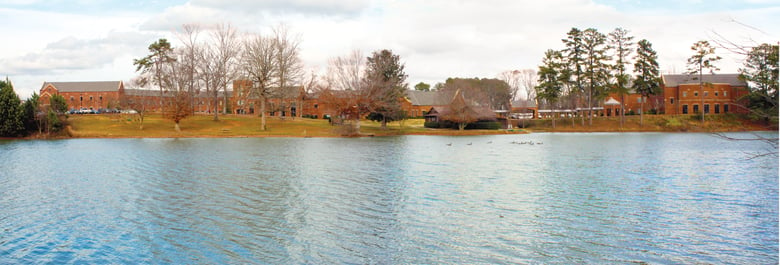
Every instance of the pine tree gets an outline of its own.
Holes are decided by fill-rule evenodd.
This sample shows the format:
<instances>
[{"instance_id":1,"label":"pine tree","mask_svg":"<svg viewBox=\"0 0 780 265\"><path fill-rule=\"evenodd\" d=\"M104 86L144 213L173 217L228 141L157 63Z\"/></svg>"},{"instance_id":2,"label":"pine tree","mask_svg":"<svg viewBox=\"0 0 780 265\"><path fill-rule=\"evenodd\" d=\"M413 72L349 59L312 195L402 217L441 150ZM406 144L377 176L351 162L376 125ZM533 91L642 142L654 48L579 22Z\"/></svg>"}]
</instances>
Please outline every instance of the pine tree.
<instances>
[{"instance_id":1,"label":"pine tree","mask_svg":"<svg viewBox=\"0 0 780 265\"><path fill-rule=\"evenodd\" d=\"M723 58L715 55L715 48L710 45L708 41L697 41L690 49L694 51L694 55L688 59L688 74L692 75L697 74L700 86L699 94L701 98L701 116L702 124L705 120L705 114L703 110L704 106L704 95L703 90L704 86L703 77L703 71L708 70L712 74L720 69L713 64Z\"/></svg>"},{"instance_id":2,"label":"pine tree","mask_svg":"<svg viewBox=\"0 0 780 265\"><path fill-rule=\"evenodd\" d=\"M588 114L589 126L592 126L593 111L592 113L594 98L602 98L606 91L609 77L609 67L606 63L610 58L606 53L606 36L593 28L584 30L582 35L584 55L584 59L583 75L586 86L588 110Z\"/></svg>"},{"instance_id":3,"label":"pine tree","mask_svg":"<svg viewBox=\"0 0 780 265\"><path fill-rule=\"evenodd\" d=\"M636 75L632 86L636 92L642 95L640 106L641 106L640 115L640 125L643 125L643 120L644 104L648 96L659 93L660 88L659 65L657 61L658 55L653 49L651 43L645 39L638 41L638 45L636 52L634 68L634 72Z\"/></svg>"},{"instance_id":4,"label":"pine tree","mask_svg":"<svg viewBox=\"0 0 780 265\"><path fill-rule=\"evenodd\" d=\"M0 136L5 137L13 137L20 136L24 128L22 120L21 102L18 96L13 89L12 83L6 77L6 81L0 80Z\"/></svg>"},{"instance_id":5,"label":"pine tree","mask_svg":"<svg viewBox=\"0 0 780 265\"><path fill-rule=\"evenodd\" d=\"M541 66L539 66L538 77L538 84L536 87L538 97L544 99L552 109L552 127L555 128L555 105L563 92L562 90L569 78L562 52L553 50L546 50Z\"/></svg>"},{"instance_id":6,"label":"pine tree","mask_svg":"<svg viewBox=\"0 0 780 265\"><path fill-rule=\"evenodd\" d=\"M632 52L633 42L634 37L627 35L630 33L626 30L621 28L616 28L613 32L609 33L609 39L610 49L614 51L613 56L615 60L614 64L612 67L615 82L612 90L619 95L621 104L620 123L621 128L623 127L625 116L625 95L629 93L628 88L631 77L626 71L626 64L629 64L628 58Z\"/></svg>"}]
</instances>

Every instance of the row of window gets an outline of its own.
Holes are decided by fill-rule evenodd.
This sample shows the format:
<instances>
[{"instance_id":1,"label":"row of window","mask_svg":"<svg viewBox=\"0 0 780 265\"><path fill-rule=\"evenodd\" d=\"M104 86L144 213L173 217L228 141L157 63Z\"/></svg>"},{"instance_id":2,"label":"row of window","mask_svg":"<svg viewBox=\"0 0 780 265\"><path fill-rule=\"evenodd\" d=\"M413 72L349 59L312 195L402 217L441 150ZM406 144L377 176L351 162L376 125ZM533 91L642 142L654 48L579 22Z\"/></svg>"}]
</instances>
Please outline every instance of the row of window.
<instances>
[{"instance_id":1,"label":"row of window","mask_svg":"<svg viewBox=\"0 0 780 265\"><path fill-rule=\"evenodd\" d=\"M683 91L682 93L682 97L686 97L688 96L688 92L687 91ZM694 97L698 97L699 96L699 92L698 91L694 91ZM722 95L725 97L727 97L727 91L723 91ZM706 98L709 94L708 91L704 91L704 95ZM719 92L717 91L715 91L714 94L715 97L719 96Z\"/></svg>"},{"instance_id":2,"label":"row of window","mask_svg":"<svg viewBox=\"0 0 780 265\"><path fill-rule=\"evenodd\" d=\"M75 99L72 95L70 98L70 101L75 101ZM93 101L93 97L91 95L89 98L89 101ZM99 101L102 101L103 99L103 97L101 96L99 96ZM80 96L80 101L84 102L83 101L83 96Z\"/></svg>"},{"instance_id":3,"label":"row of window","mask_svg":"<svg viewBox=\"0 0 780 265\"><path fill-rule=\"evenodd\" d=\"M682 114L689 114L689 107L687 104L683 104L685 105L682 105ZM710 104L704 104L704 112L705 114L710 113ZM720 105L718 104L714 104L714 113L716 114L720 113ZM699 113L699 106L698 104L694 104L693 106L692 104L693 112L694 113ZM729 111L729 105L727 104L723 104L723 113L728 113Z\"/></svg>"}]
</instances>

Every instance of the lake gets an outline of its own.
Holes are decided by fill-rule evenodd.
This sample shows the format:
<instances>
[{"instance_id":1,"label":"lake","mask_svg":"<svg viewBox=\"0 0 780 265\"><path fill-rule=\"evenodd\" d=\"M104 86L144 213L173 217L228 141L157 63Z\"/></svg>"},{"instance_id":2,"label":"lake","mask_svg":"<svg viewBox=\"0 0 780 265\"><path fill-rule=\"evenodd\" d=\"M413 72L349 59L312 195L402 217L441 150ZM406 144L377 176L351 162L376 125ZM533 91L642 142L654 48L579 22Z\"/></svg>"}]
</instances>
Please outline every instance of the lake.
<instances>
[{"instance_id":1,"label":"lake","mask_svg":"<svg viewBox=\"0 0 780 265\"><path fill-rule=\"evenodd\" d=\"M41 141L0 140L0 264L83 263L243 264L248 263L294 264L585 263L705 263L778 264L778 156L750 157L779 147L756 141L727 141L708 134L680 133L540 133L536 134L456 137L436 136L411 136L360 138L221 138L149 139L80 139ZM750 133L735 133L734 137L752 137Z\"/></svg>"}]
</instances>

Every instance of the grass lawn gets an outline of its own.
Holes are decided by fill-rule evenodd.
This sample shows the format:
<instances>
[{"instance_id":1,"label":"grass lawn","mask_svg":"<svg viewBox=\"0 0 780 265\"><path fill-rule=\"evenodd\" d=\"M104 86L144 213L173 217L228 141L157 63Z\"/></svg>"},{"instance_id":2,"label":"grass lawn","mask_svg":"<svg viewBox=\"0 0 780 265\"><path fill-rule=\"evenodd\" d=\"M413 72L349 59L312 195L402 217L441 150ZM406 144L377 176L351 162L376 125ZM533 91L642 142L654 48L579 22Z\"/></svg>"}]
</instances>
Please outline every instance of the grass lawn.
<instances>
[{"instance_id":1,"label":"grass lawn","mask_svg":"<svg viewBox=\"0 0 780 265\"><path fill-rule=\"evenodd\" d=\"M341 137L341 126L331 126L326 119L290 118L267 117L267 131L260 131L260 118L256 116L240 115L221 115L219 121L214 121L212 115L193 115L180 122L181 132L176 132L172 121L163 118L159 115L147 115L144 120L142 130L136 115L122 114L102 114L100 115L72 115L68 117L71 127L68 132L72 137L97 138L108 137L127 138L140 137L152 138L181 137ZM433 129L423 128L423 119L412 119L401 122L389 123L386 129L381 128L381 123L362 120L360 132L364 135L372 135L376 136L417 134L434 135L470 135L516 133L522 133L522 130L507 131L503 130L473 130L461 131L445 129Z\"/></svg>"}]
</instances>

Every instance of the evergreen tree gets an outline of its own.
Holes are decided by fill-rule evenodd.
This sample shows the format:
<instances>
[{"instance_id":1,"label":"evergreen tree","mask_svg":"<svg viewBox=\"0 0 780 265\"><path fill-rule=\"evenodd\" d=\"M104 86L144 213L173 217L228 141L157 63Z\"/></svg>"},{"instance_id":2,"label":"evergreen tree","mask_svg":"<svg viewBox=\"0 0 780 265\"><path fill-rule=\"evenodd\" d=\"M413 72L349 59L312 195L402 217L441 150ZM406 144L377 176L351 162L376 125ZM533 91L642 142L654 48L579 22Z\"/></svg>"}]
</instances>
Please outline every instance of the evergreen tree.
<instances>
[{"instance_id":1,"label":"evergreen tree","mask_svg":"<svg viewBox=\"0 0 780 265\"><path fill-rule=\"evenodd\" d=\"M609 33L609 42L611 50L613 50L614 65L612 67L613 75L615 79L612 90L619 95L621 104L620 123L622 129L624 122L625 103L626 103L625 95L629 93L628 89L631 77L626 71L626 65L629 64L628 58L632 52L633 42L634 37L629 35L627 30L620 28L616 28L613 32Z\"/></svg>"},{"instance_id":2,"label":"evergreen tree","mask_svg":"<svg viewBox=\"0 0 780 265\"><path fill-rule=\"evenodd\" d=\"M405 82L407 77L404 71L404 65L400 60L400 56L392 53L393 52L387 49L373 52L372 56L367 58L366 65L365 75L367 87L367 93L370 99L368 108L374 113L371 117L382 122L382 128L386 128L387 122L403 118L403 111L400 104L399 98L403 97L408 86Z\"/></svg>"},{"instance_id":3,"label":"evergreen tree","mask_svg":"<svg viewBox=\"0 0 780 265\"><path fill-rule=\"evenodd\" d=\"M0 136L5 137L15 137L21 135L24 128L22 120L21 102L18 96L14 91L11 82L6 77L6 80L0 80Z\"/></svg>"},{"instance_id":4,"label":"evergreen tree","mask_svg":"<svg viewBox=\"0 0 780 265\"><path fill-rule=\"evenodd\" d=\"M567 38L562 40L566 47L563 53L566 62L565 66L570 74L570 78L566 81L566 87L569 87L568 95L573 98L574 104L572 107L576 109L579 107L579 99L575 97L583 94L585 90L584 87L584 53L583 32L577 28L572 28L567 34ZM584 116L582 116L582 124L584 127ZM572 116L572 125L574 125L574 116Z\"/></svg>"},{"instance_id":5,"label":"evergreen tree","mask_svg":"<svg viewBox=\"0 0 780 265\"><path fill-rule=\"evenodd\" d=\"M640 115L640 125L643 125L644 102L649 95L660 93L660 87L659 66L657 61L658 55L653 49L651 43L645 39L638 41L638 45L636 52L634 68L634 72L636 75L632 86L636 92L642 95L640 106L641 106Z\"/></svg>"},{"instance_id":6,"label":"evergreen tree","mask_svg":"<svg viewBox=\"0 0 780 265\"><path fill-rule=\"evenodd\" d=\"M748 82L751 88L750 94L748 96L748 106L753 114L767 120L774 119L777 124L778 110L778 45L762 44L752 48L743 64L744 68L739 69L740 74L740 78Z\"/></svg>"},{"instance_id":7,"label":"evergreen tree","mask_svg":"<svg viewBox=\"0 0 780 265\"><path fill-rule=\"evenodd\" d=\"M587 97L589 126L592 126L592 119L593 115L592 111L594 98L601 99L605 94L609 77L609 67L606 62L611 58L606 53L606 36L593 28L584 30L582 35L584 55L583 76L586 86L586 91Z\"/></svg>"},{"instance_id":8,"label":"evergreen tree","mask_svg":"<svg viewBox=\"0 0 780 265\"><path fill-rule=\"evenodd\" d=\"M40 97L37 93L33 93L33 95L26 101L22 105L22 120L24 124L24 127L27 133L31 133L37 130L39 130L38 119L37 115L40 110L39 107Z\"/></svg>"},{"instance_id":9,"label":"evergreen tree","mask_svg":"<svg viewBox=\"0 0 780 265\"><path fill-rule=\"evenodd\" d=\"M537 97L546 101L553 111L552 116L552 127L555 128L555 106L563 91L565 84L569 79L569 75L565 67L565 61L562 52L549 49L545 52L545 56L538 72L538 84L536 87L537 92Z\"/></svg>"},{"instance_id":10,"label":"evergreen tree","mask_svg":"<svg viewBox=\"0 0 780 265\"><path fill-rule=\"evenodd\" d=\"M711 74L720 69L713 64L723 58L715 55L715 48L710 45L708 41L698 41L690 49L695 52L688 60L688 75L698 75L697 79L699 80L700 88L699 94L701 98L701 119L703 124L705 117L703 109L704 107L704 95L703 90L704 86L703 77L703 72L708 69Z\"/></svg>"}]
</instances>

